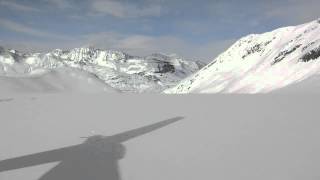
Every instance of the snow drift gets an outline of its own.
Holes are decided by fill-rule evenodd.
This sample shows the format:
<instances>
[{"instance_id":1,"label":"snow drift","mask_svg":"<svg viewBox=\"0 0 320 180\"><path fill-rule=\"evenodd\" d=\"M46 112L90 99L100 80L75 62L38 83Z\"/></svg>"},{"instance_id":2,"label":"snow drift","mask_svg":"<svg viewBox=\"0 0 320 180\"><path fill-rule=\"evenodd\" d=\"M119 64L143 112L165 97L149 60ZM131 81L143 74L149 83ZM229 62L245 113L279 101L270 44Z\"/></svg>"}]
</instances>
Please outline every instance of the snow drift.
<instances>
[{"instance_id":1,"label":"snow drift","mask_svg":"<svg viewBox=\"0 0 320 180\"><path fill-rule=\"evenodd\" d=\"M71 68L60 68L46 71L40 73L27 76L0 76L0 85L1 83L0 92L1 94L22 93L42 93L73 92L91 93L104 92L118 92L93 75L89 73L77 69Z\"/></svg>"}]
</instances>

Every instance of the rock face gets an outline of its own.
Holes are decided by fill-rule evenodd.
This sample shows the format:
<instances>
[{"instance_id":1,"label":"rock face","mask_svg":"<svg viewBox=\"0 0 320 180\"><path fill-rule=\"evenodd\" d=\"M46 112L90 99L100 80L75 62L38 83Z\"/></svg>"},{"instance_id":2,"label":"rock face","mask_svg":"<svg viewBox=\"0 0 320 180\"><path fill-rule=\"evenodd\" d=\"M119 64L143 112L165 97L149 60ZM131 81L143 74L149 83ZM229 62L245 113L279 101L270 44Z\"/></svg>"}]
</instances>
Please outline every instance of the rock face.
<instances>
[{"instance_id":1,"label":"rock face","mask_svg":"<svg viewBox=\"0 0 320 180\"><path fill-rule=\"evenodd\" d=\"M170 56L159 54L154 54L144 57L132 56L119 51L111 51L92 48L77 48L67 51L60 50L58 49L48 53L30 53L24 54L14 50L7 50L3 48L0 48L0 76L9 77L23 77L40 76L50 71L60 68L72 68L86 72L91 74L100 80L104 81L108 85L117 90L124 92L160 92L177 84L178 82L201 69L205 64L198 61L194 62L184 60L174 55Z\"/></svg>"},{"instance_id":2,"label":"rock face","mask_svg":"<svg viewBox=\"0 0 320 180\"><path fill-rule=\"evenodd\" d=\"M175 87L164 91L167 93L265 93L297 83L307 79L320 73L320 20L296 26L281 28L274 31L262 34L255 34L249 35L239 40L226 51L198 72L184 80Z\"/></svg>"}]
</instances>

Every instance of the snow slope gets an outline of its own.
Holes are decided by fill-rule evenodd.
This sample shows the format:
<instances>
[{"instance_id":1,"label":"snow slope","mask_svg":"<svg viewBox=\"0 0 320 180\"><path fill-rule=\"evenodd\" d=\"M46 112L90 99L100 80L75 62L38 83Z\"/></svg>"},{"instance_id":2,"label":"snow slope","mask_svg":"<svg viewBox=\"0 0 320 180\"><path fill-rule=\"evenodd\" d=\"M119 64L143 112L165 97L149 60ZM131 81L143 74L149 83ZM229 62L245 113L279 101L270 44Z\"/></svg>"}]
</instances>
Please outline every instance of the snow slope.
<instances>
[{"instance_id":1,"label":"snow slope","mask_svg":"<svg viewBox=\"0 0 320 180\"><path fill-rule=\"evenodd\" d=\"M239 40L226 51L198 72L184 80L175 87L164 91L167 93L266 93L302 81L320 73L320 19L315 21L297 26L281 28L274 31L262 34L255 34L249 35Z\"/></svg>"},{"instance_id":2,"label":"snow slope","mask_svg":"<svg viewBox=\"0 0 320 180\"><path fill-rule=\"evenodd\" d=\"M0 48L0 76L5 77L17 77L15 76L26 77L36 74L41 75L43 71L49 71L61 68L71 68L80 70L84 72L89 73L96 77L96 79L104 81L107 85L112 87L117 90L124 92L159 92L175 85L182 79L194 73L204 66L204 64L200 62L187 61L174 55L169 56L160 54L154 54L144 57L131 56L122 52L103 50L91 48L77 48L67 51L60 50L58 49L48 53L21 53L17 51Z\"/></svg>"},{"instance_id":3,"label":"snow slope","mask_svg":"<svg viewBox=\"0 0 320 180\"><path fill-rule=\"evenodd\" d=\"M318 108L317 95L260 95L244 96L230 95L176 96L111 94L71 94L38 95L18 97L14 96L1 98L12 98L11 101L0 102L0 112L1 116L0 127L0 170L2 160L64 147L75 145L84 141L81 137L95 134L112 135L178 116L185 116L183 120L123 143L127 151L118 162L122 180L193 180L197 179L242 180L317 180L320 176L320 156L319 129ZM60 162L55 162L16 170L0 172L0 180L37 180L43 175L56 166ZM101 176L94 179L99 180L112 179L107 176ZM87 169L89 171L95 168L108 168L95 166ZM92 152L92 158L98 156ZM65 173L70 173L67 168Z\"/></svg>"},{"instance_id":4,"label":"snow slope","mask_svg":"<svg viewBox=\"0 0 320 180\"><path fill-rule=\"evenodd\" d=\"M106 84L101 80L97 78L93 75L89 73L77 69L71 68L59 68L50 70L36 74L31 75L27 76L0 76L0 94L29 93L42 93L73 92L91 93L104 92L118 92Z\"/></svg>"}]
</instances>

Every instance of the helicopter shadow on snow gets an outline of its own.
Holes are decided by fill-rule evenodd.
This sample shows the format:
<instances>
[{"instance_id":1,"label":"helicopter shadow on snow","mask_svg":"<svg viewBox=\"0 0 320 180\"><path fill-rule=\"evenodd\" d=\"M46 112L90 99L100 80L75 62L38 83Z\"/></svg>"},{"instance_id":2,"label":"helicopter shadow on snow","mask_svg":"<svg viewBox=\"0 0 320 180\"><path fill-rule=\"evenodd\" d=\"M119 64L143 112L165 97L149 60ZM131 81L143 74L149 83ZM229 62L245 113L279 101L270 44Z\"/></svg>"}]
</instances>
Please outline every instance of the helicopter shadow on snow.
<instances>
[{"instance_id":1,"label":"helicopter shadow on snow","mask_svg":"<svg viewBox=\"0 0 320 180\"><path fill-rule=\"evenodd\" d=\"M59 164L43 175L39 180L86 180L90 179L95 180L120 180L121 178L118 163L118 161L124 157L126 149L122 143L145 134L151 133L151 132L183 119L183 117L176 117L171 119L166 120L150 125L132 130L112 136L96 136L88 137L84 143L77 145L54 150L34 154L0 161L0 173L6 171L29 167L54 162L59 162Z\"/></svg>"},{"instance_id":2,"label":"helicopter shadow on snow","mask_svg":"<svg viewBox=\"0 0 320 180\"><path fill-rule=\"evenodd\" d=\"M9 102L15 100L12 98L3 98L5 99L0 99L0 103L5 102Z\"/></svg>"}]
</instances>

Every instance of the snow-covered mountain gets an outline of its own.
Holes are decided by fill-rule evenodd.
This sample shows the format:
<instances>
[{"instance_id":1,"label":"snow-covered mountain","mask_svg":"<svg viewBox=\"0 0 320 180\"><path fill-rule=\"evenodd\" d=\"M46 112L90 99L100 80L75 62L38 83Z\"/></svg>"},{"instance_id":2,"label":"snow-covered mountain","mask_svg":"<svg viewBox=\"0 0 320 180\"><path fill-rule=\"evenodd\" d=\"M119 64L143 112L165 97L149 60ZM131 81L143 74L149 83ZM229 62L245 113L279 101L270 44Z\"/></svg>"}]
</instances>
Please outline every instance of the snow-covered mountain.
<instances>
[{"instance_id":1,"label":"snow-covered mountain","mask_svg":"<svg viewBox=\"0 0 320 180\"><path fill-rule=\"evenodd\" d=\"M0 77L20 78L29 78L40 77L62 68L70 70L63 71L63 74L72 73L72 69L77 69L73 75L78 74L81 79L89 74L92 77L87 77L92 80L94 76L97 81L102 80L109 86L117 90L124 92L160 92L175 85L181 80L196 72L206 64L199 61L187 61L174 55L153 54L145 57L131 56L125 53L118 51L111 51L92 48L77 48L67 51L60 50L58 49L48 53L21 53L15 50L0 48ZM79 74L81 72L87 75Z\"/></svg>"},{"instance_id":2,"label":"snow-covered mountain","mask_svg":"<svg viewBox=\"0 0 320 180\"><path fill-rule=\"evenodd\" d=\"M255 34L249 35L239 40L226 51L219 56L211 63L206 66L197 73L189 77L174 87L165 91L167 93L266 93L274 90L283 88L289 85L293 87L303 85L302 80L319 80L320 78L312 78L320 74L320 19L312 22L297 26L281 28L274 31L262 34ZM320 81L315 81L309 84L320 83Z\"/></svg>"}]
</instances>

